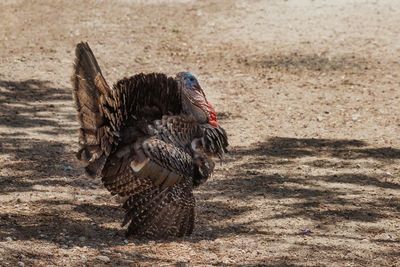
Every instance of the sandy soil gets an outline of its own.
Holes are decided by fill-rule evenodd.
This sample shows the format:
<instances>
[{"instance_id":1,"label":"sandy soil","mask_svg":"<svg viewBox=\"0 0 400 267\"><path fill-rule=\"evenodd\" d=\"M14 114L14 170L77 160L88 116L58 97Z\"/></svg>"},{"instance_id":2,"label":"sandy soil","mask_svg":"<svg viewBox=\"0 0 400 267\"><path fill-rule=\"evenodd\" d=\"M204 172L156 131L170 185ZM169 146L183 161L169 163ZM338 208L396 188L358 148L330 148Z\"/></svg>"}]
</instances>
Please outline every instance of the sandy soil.
<instances>
[{"instance_id":1,"label":"sandy soil","mask_svg":"<svg viewBox=\"0 0 400 267\"><path fill-rule=\"evenodd\" d=\"M303 0L273 1L113 1L36 1L2 0L0 7L0 266L129 266L133 265L302 266L400 266L400 105L400 1L307 1ZM192 237L160 242L126 239L119 224L123 215L117 204L99 182L86 178L73 153L77 148L77 127L69 79L72 68L74 45L82 40L90 43L109 82L139 72L161 71L169 74L188 69L197 75L210 100L220 113L220 119L230 136L231 151L226 163L219 165L213 178L195 192L198 202L196 228Z\"/></svg>"}]
</instances>

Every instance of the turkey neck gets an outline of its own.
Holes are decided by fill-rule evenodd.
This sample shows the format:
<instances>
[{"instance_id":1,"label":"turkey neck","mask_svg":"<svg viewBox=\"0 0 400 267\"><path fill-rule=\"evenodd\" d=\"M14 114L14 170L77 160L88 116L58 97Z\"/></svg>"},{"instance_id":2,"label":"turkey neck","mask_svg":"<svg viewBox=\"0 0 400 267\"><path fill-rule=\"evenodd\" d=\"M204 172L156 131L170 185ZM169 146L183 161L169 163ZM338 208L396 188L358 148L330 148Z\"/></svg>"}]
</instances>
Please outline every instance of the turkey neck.
<instances>
[{"instance_id":1,"label":"turkey neck","mask_svg":"<svg viewBox=\"0 0 400 267\"><path fill-rule=\"evenodd\" d=\"M191 115L194 116L194 117L198 123L202 124L204 123L208 123L208 118L207 114L202 108L198 106L194 103L186 96L183 95L182 98L182 104L183 114L187 115Z\"/></svg>"}]
</instances>

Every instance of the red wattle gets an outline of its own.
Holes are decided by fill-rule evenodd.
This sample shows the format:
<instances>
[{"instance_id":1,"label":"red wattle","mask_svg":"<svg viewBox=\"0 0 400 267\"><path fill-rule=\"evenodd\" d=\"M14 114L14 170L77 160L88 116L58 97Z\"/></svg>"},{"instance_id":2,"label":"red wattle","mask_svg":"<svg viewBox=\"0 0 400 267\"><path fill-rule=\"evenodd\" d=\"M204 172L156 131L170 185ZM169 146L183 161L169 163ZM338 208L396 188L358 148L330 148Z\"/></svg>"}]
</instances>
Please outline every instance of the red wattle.
<instances>
[{"instance_id":1,"label":"red wattle","mask_svg":"<svg viewBox=\"0 0 400 267\"><path fill-rule=\"evenodd\" d=\"M209 116L209 119L208 123L213 126L216 127L218 127L218 124L216 112L212 105L211 104L207 102L207 104L206 105Z\"/></svg>"},{"instance_id":2,"label":"red wattle","mask_svg":"<svg viewBox=\"0 0 400 267\"><path fill-rule=\"evenodd\" d=\"M210 118L209 123L209 124L215 127L218 127L218 123L217 120L211 120Z\"/></svg>"}]
</instances>

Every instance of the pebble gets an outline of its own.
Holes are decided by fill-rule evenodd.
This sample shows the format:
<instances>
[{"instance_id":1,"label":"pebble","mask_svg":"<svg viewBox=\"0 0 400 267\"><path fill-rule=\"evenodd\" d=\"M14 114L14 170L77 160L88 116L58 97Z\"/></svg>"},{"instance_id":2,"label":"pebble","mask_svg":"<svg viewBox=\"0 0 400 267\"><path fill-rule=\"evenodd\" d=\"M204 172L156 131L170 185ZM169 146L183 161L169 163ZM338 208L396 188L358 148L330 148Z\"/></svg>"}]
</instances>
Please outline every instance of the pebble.
<instances>
[{"instance_id":1,"label":"pebble","mask_svg":"<svg viewBox=\"0 0 400 267\"><path fill-rule=\"evenodd\" d=\"M81 236L80 238L79 236L79 241L83 242L86 241L86 237L85 236Z\"/></svg>"},{"instance_id":2,"label":"pebble","mask_svg":"<svg viewBox=\"0 0 400 267\"><path fill-rule=\"evenodd\" d=\"M20 261L16 264L20 267L24 267L25 265L25 263Z\"/></svg>"},{"instance_id":3,"label":"pebble","mask_svg":"<svg viewBox=\"0 0 400 267\"><path fill-rule=\"evenodd\" d=\"M313 233L310 229L306 228L300 230L300 234L305 235L309 235Z\"/></svg>"},{"instance_id":4,"label":"pebble","mask_svg":"<svg viewBox=\"0 0 400 267\"><path fill-rule=\"evenodd\" d=\"M110 262L110 258L106 256L102 255L100 255L95 258L101 261L106 263Z\"/></svg>"},{"instance_id":5,"label":"pebble","mask_svg":"<svg viewBox=\"0 0 400 267\"><path fill-rule=\"evenodd\" d=\"M352 117L353 122L354 121L358 121L360 117L360 115L358 114L353 114Z\"/></svg>"},{"instance_id":6,"label":"pebble","mask_svg":"<svg viewBox=\"0 0 400 267\"><path fill-rule=\"evenodd\" d=\"M5 240L9 242L13 241L14 240L10 237L6 237Z\"/></svg>"}]
</instances>

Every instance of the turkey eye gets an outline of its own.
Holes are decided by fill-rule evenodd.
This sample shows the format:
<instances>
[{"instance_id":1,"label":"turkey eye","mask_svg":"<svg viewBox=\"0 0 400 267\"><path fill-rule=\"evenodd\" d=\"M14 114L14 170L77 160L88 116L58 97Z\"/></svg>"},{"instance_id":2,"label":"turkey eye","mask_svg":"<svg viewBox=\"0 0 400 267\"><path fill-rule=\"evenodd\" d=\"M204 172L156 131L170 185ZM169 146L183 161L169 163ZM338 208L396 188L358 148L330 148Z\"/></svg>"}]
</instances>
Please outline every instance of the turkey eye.
<instances>
[{"instance_id":1,"label":"turkey eye","mask_svg":"<svg viewBox=\"0 0 400 267\"><path fill-rule=\"evenodd\" d=\"M192 77L191 77L188 79L192 82L194 82L196 80Z\"/></svg>"}]
</instances>

